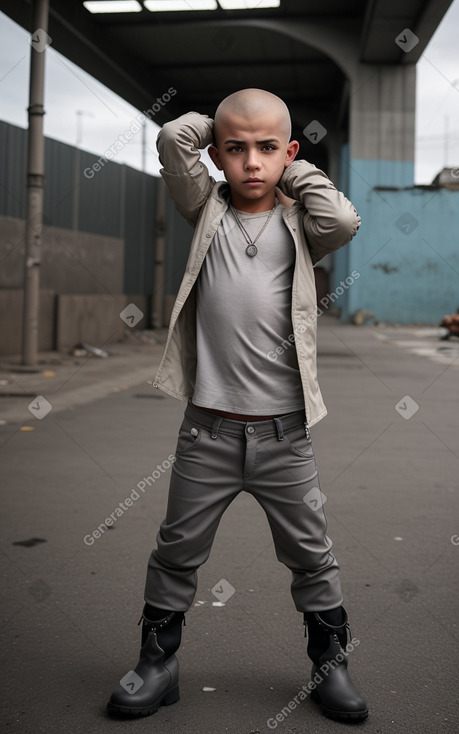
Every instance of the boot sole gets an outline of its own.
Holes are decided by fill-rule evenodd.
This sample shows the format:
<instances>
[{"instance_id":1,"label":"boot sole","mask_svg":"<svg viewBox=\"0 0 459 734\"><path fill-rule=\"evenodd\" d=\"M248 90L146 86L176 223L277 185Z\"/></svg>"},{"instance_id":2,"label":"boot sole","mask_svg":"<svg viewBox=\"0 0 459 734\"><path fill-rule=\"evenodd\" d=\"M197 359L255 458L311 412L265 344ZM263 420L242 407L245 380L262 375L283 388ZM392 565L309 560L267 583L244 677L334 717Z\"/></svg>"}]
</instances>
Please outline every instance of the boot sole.
<instances>
[{"instance_id":1,"label":"boot sole","mask_svg":"<svg viewBox=\"0 0 459 734\"><path fill-rule=\"evenodd\" d=\"M110 702L107 705L107 710L109 714L134 717L135 716L148 716L157 712L161 706L166 706L171 705L179 701L179 686L178 685L169 690L153 703L145 707L133 707L117 705Z\"/></svg>"},{"instance_id":2,"label":"boot sole","mask_svg":"<svg viewBox=\"0 0 459 734\"><path fill-rule=\"evenodd\" d=\"M350 722L351 721L361 721L367 718L369 713L368 709L364 709L360 711L352 712L348 712L344 711L342 712L331 709L325 706L321 701L319 693L314 689L311 693L311 699L322 708L321 709L325 716L331 719Z\"/></svg>"}]
</instances>

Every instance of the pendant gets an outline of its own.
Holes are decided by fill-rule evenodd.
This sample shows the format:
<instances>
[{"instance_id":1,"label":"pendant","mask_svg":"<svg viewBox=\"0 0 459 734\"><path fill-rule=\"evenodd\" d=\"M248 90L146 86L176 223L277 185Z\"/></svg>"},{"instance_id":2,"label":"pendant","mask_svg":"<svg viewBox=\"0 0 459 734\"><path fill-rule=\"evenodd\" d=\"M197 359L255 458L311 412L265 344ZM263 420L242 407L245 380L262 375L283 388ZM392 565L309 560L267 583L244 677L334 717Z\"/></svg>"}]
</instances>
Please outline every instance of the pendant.
<instances>
[{"instance_id":1,"label":"pendant","mask_svg":"<svg viewBox=\"0 0 459 734\"><path fill-rule=\"evenodd\" d=\"M246 253L249 257L253 257L256 256L258 252L258 248L253 244L249 244L246 249Z\"/></svg>"}]
</instances>

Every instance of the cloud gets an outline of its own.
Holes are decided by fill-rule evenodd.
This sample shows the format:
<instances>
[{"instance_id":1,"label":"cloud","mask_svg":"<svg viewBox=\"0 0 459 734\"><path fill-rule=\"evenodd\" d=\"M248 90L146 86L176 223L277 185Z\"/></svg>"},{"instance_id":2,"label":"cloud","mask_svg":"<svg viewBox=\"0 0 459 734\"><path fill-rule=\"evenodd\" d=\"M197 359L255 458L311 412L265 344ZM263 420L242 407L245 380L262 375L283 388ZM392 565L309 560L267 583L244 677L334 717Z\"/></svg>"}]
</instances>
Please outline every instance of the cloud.
<instances>
[{"instance_id":1,"label":"cloud","mask_svg":"<svg viewBox=\"0 0 459 734\"><path fill-rule=\"evenodd\" d=\"M457 63L457 37L459 29L459 0L455 0L449 9L417 65L416 145L416 183L430 183L436 174L446 165L457 166L459 162L459 70Z\"/></svg>"}]
</instances>

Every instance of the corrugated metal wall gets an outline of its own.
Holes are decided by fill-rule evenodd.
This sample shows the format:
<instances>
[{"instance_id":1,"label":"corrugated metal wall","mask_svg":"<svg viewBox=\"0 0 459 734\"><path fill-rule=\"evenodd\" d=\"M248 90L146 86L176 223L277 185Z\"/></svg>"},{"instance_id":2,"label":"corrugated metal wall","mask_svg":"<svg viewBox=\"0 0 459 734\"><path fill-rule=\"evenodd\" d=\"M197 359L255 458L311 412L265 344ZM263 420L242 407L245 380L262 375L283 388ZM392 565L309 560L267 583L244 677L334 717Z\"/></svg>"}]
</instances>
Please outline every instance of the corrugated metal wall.
<instances>
[{"instance_id":1,"label":"corrugated metal wall","mask_svg":"<svg viewBox=\"0 0 459 734\"><path fill-rule=\"evenodd\" d=\"M155 223L156 191L159 179L113 161L103 161L97 156L52 139L46 139L45 152L46 181L44 201L44 225L120 238L125 241L124 282L124 293L148 295L153 292L154 275ZM22 219L25 215L27 130L0 121L0 215ZM174 238L168 240L168 250L175 247ZM168 210L169 215L175 220L179 216L175 211Z\"/></svg>"},{"instance_id":2,"label":"corrugated metal wall","mask_svg":"<svg viewBox=\"0 0 459 734\"><path fill-rule=\"evenodd\" d=\"M125 209L125 230L124 234L125 244L125 285L127 293L140 293L145 294L153 292L154 255L155 249L155 228L156 194L158 179L127 167L122 167ZM134 284L138 290L131 290Z\"/></svg>"},{"instance_id":3,"label":"corrugated metal wall","mask_svg":"<svg viewBox=\"0 0 459 734\"><path fill-rule=\"evenodd\" d=\"M78 213L78 221L74 223L73 228L105 235L124 238L124 231L131 223L130 213L125 200L125 191L123 175L124 166L111 161L102 161L101 170L94 170L98 160L95 155L75 149L71 149L79 159L79 165L73 165L69 171L77 169L79 173L78 188L73 180L65 181L66 189L71 192L79 190ZM143 176L139 171L131 171L135 175Z\"/></svg>"},{"instance_id":4,"label":"corrugated metal wall","mask_svg":"<svg viewBox=\"0 0 459 734\"><path fill-rule=\"evenodd\" d=\"M26 163L25 130L0 121L0 214L17 218L23 218L25 209L25 175Z\"/></svg>"}]
</instances>

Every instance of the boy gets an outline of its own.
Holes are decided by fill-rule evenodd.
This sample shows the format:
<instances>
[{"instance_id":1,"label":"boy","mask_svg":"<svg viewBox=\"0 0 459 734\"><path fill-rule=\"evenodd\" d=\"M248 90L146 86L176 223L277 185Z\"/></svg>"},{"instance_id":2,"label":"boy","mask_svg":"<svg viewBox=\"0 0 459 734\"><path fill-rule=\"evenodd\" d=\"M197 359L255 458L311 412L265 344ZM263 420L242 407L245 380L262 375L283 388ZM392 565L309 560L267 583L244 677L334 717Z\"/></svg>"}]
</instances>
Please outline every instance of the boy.
<instances>
[{"instance_id":1,"label":"boy","mask_svg":"<svg viewBox=\"0 0 459 734\"><path fill-rule=\"evenodd\" d=\"M316 379L315 286L312 264L350 241L361 223L355 208L321 171L305 161L294 161L300 143L291 140L291 123L288 109L281 99L265 90L245 89L226 97L216 111L215 122L205 115L190 112L165 125L157 138L162 174L179 211L195 229L186 271L172 313L167 344L153 385L188 403L179 435L169 491L168 509L148 565L140 660L112 695L107 710L116 714L148 715L179 699L177 651L185 614L196 595L196 570L207 559L221 515L240 491L249 491L266 511L278 557L292 572L291 592L297 610L303 613L308 635L308 654L313 662L312 677L319 681L312 695L325 714L338 720L365 719L369 709L348 676L346 655L348 620L342 602L338 565L331 551L323 508L306 501L320 491L309 428L327 414ZM226 182L214 182L198 153L210 144L209 153L217 168L224 171Z\"/></svg>"}]
</instances>

